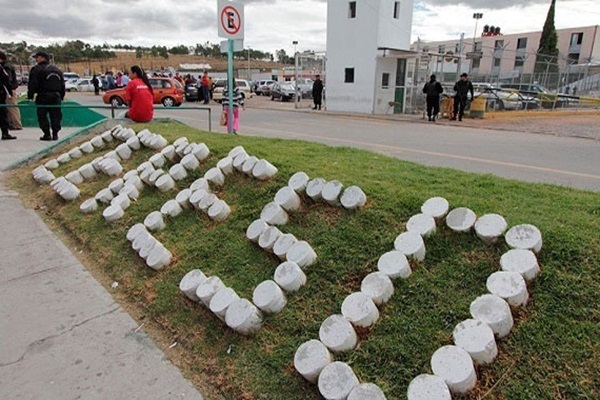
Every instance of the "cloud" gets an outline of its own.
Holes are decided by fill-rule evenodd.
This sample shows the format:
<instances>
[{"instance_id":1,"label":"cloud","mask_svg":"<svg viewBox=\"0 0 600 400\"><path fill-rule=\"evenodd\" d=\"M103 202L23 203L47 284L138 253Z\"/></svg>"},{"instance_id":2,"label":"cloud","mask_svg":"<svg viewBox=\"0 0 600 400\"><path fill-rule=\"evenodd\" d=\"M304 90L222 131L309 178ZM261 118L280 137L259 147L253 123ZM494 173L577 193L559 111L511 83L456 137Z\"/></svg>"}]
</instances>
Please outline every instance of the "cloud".
<instances>
[{"instance_id":1,"label":"cloud","mask_svg":"<svg viewBox=\"0 0 600 400\"><path fill-rule=\"evenodd\" d=\"M523 8L532 6L533 5L545 5L548 9L550 5L550 0L496 0L492 1L488 0L427 0L423 1L417 1L414 3L425 3L431 6L451 6L468 7L472 9L484 9L494 10L505 9L515 7ZM562 2L576 1L578 0L562 0Z\"/></svg>"}]
</instances>

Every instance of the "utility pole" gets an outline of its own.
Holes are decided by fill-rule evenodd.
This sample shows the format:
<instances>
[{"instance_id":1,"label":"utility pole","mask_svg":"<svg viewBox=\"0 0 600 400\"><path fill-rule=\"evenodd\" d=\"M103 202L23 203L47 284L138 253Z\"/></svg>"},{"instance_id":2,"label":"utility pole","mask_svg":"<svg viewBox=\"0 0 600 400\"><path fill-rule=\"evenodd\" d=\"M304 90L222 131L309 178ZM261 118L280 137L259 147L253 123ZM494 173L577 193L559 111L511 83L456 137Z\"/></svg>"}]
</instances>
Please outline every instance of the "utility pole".
<instances>
[{"instance_id":1,"label":"utility pole","mask_svg":"<svg viewBox=\"0 0 600 400\"><path fill-rule=\"evenodd\" d=\"M474 12L473 17L476 21L473 39L472 52L476 52L476 46L475 42L477 35L477 27L479 19L483 18L483 13L475 13ZM470 74L472 71L473 67L474 57L471 61L470 66Z\"/></svg>"},{"instance_id":2,"label":"utility pole","mask_svg":"<svg viewBox=\"0 0 600 400\"><path fill-rule=\"evenodd\" d=\"M458 54L457 73L457 75L460 75L462 72L462 55L464 43L464 33L461 33L459 45Z\"/></svg>"},{"instance_id":3,"label":"utility pole","mask_svg":"<svg viewBox=\"0 0 600 400\"><path fill-rule=\"evenodd\" d=\"M298 43L298 41L293 41L292 43L294 46L294 64L295 92L295 109L299 109L299 99L298 80L298 54L296 50L296 47Z\"/></svg>"}]
</instances>

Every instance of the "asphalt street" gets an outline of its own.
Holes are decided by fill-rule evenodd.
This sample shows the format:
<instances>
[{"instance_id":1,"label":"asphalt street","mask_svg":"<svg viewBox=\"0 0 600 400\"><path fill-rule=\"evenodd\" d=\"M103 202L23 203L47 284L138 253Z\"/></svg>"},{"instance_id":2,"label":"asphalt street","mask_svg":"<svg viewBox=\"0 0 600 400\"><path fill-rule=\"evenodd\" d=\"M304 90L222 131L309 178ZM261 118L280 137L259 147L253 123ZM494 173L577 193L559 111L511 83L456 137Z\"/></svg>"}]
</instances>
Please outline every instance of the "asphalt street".
<instances>
[{"instance_id":1,"label":"asphalt street","mask_svg":"<svg viewBox=\"0 0 600 400\"><path fill-rule=\"evenodd\" d=\"M460 126L460 122L452 126L424 122L414 117L407 117L403 120L374 118L366 116L311 112L293 110L293 106L272 103L265 98L255 98L247 101L247 110L242 112L240 134L245 135L296 139L324 143L330 145L362 148L425 165L451 168L469 172L488 173L507 178L530 182L542 182L600 192L600 140L499 130L482 129ZM203 111L159 108L155 115L172 117L196 128L208 130L207 112ZM88 94L68 94L74 100L84 104L101 104L101 98ZM224 132L224 128L218 125L220 106L212 103L212 131Z\"/></svg>"}]
</instances>

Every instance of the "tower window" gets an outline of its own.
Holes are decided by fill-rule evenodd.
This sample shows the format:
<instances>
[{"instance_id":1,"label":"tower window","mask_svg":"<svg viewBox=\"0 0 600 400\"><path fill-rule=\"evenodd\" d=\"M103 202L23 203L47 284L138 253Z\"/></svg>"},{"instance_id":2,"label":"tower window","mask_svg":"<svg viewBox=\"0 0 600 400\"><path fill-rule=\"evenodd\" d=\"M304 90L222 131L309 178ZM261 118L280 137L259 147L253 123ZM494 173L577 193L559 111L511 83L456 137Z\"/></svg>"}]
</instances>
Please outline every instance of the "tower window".
<instances>
[{"instance_id":1,"label":"tower window","mask_svg":"<svg viewBox=\"0 0 600 400\"><path fill-rule=\"evenodd\" d=\"M400 1L395 1L394 4L394 11L393 15L394 19L399 19L400 15Z\"/></svg>"},{"instance_id":2,"label":"tower window","mask_svg":"<svg viewBox=\"0 0 600 400\"><path fill-rule=\"evenodd\" d=\"M350 1L349 4L349 12L348 16L351 20L352 19L356 18L356 1Z\"/></svg>"},{"instance_id":3,"label":"tower window","mask_svg":"<svg viewBox=\"0 0 600 400\"><path fill-rule=\"evenodd\" d=\"M354 83L354 68L345 68L345 77L344 82L347 83Z\"/></svg>"}]
</instances>

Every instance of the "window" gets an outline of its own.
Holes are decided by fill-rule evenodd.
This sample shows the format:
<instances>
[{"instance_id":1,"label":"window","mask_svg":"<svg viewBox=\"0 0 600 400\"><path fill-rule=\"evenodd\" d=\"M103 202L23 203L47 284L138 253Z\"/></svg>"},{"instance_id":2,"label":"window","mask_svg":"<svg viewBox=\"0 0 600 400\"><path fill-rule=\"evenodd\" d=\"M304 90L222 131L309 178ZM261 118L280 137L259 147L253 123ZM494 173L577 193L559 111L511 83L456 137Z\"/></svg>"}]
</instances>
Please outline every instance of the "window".
<instances>
[{"instance_id":1,"label":"window","mask_svg":"<svg viewBox=\"0 0 600 400\"><path fill-rule=\"evenodd\" d=\"M382 76L382 88L387 88L389 87L389 83L390 75L389 73L383 73Z\"/></svg>"},{"instance_id":2,"label":"window","mask_svg":"<svg viewBox=\"0 0 600 400\"><path fill-rule=\"evenodd\" d=\"M572 46L580 45L582 44L583 36L583 32L579 32L581 33L574 33L571 35L571 39L570 44Z\"/></svg>"},{"instance_id":3,"label":"window","mask_svg":"<svg viewBox=\"0 0 600 400\"><path fill-rule=\"evenodd\" d=\"M567 57L567 62L570 64L578 64L580 55L580 53L569 53Z\"/></svg>"},{"instance_id":4,"label":"window","mask_svg":"<svg viewBox=\"0 0 600 400\"><path fill-rule=\"evenodd\" d=\"M517 41L517 49L525 49L527 46L527 38L519 38Z\"/></svg>"},{"instance_id":5,"label":"window","mask_svg":"<svg viewBox=\"0 0 600 400\"><path fill-rule=\"evenodd\" d=\"M395 19L399 19L400 15L400 3L399 1L395 1L394 4L394 9L393 18Z\"/></svg>"},{"instance_id":6,"label":"window","mask_svg":"<svg viewBox=\"0 0 600 400\"><path fill-rule=\"evenodd\" d=\"M481 52L482 50L482 42L475 42L474 49L473 51L477 52Z\"/></svg>"},{"instance_id":7,"label":"window","mask_svg":"<svg viewBox=\"0 0 600 400\"><path fill-rule=\"evenodd\" d=\"M522 67L523 67L524 63L524 57L518 55L515 57L515 61L514 66L515 68Z\"/></svg>"},{"instance_id":8,"label":"window","mask_svg":"<svg viewBox=\"0 0 600 400\"><path fill-rule=\"evenodd\" d=\"M499 58L494 58L494 67L500 67L501 61L503 59Z\"/></svg>"},{"instance_id":9,"label":"window","mask_svg":"<svg viewBox=\"0 0 600 400\"><path fill-rule=\"evenodd\" d=\"M352 19L356 18L356 1L350 1L349 4L349 12L348 16L351 20Z\"/></svg>"},{"instance_id":10,"label":"window","mask_svg":"<svg viewBox=\"0 0 600 400\"><path fill-rule=\"evenodd\" d=\"M480 63L481 59L477 58L473 58L475 59L472 59L472 68L475 69L480 67Z\"/></svg>"},{"instance_id":11,"label":"window","mask_svg":"<svg viewBox=\"0 0 600 400\"><path fill-rule=\"evenodd\" d=\"M345 68L345 77L344 82L347 83L354 83L354 68Z\"/></svg>"},{"instance_id":12,"label":"window","mask_svg":"<svg viewBox=\"0 0 600 400\"><path fill-rule=\"evenodd\" d=\"M438 48L438 53L440 54L444 54L445 52L445 46L443 45L439 45Z\"/></svg>"},{"instance_id":13,"label":"window","mask_svg":"<svg viewBox=\"0 0 600 400\"><path fill-rule=\"evenodd\" d=\"M495 43L495 49L499 49L501 50L503 48L504 44L504 40L496 40Z\"/></svg>"}]
</instances>

